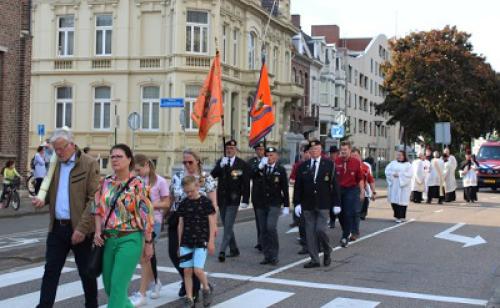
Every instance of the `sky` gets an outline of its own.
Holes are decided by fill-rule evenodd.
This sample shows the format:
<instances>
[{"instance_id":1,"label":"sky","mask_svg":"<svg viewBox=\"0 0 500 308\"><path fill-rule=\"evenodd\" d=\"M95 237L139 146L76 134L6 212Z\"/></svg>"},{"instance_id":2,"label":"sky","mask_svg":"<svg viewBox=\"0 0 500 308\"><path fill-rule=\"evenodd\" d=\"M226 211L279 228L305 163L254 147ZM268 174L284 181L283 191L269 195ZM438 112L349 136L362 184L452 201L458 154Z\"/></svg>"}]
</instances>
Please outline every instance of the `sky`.
<instances>
[{"instance_id":1,"label":"sky","mask_svg":"<svg viewBox=\"0 0 500 308\"><path fill-rule=\"evenodd\" d=\"M418 1L396 0L346 0L342 1L336 0L291 0L291 14L300 14L302 30L310 35L311 25L330 24L337 24L340 28L340 37L372 37L382 33L389 37L401 37L415 31L425 31L433 29L441 29L448 25L456 25L458 30L467 32L472 35L470 39L476 53L486 57L486 62L490 63L495 71L500 72L500 0L477 0L473 1L455 0L422 0Z\"/></svg>"}]
</instances>

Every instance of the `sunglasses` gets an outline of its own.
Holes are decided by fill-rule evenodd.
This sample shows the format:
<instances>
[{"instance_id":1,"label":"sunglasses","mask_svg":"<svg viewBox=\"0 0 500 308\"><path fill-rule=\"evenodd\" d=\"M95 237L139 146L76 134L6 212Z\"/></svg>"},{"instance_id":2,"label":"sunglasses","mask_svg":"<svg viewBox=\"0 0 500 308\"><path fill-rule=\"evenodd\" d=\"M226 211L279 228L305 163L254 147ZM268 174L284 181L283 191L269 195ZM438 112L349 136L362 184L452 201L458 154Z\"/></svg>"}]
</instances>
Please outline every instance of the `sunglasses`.
<instances>
[{"instance_id":1,"label":"sunglasses","mask_svg":"<svg viewBox=\"0 0 500 308\"><path fill-rule=\"evenodd\" d=\"M182 161L183 165L190 165L194 164L194 161L183 161L183 163Z\"/></svg>"}]
</instances>

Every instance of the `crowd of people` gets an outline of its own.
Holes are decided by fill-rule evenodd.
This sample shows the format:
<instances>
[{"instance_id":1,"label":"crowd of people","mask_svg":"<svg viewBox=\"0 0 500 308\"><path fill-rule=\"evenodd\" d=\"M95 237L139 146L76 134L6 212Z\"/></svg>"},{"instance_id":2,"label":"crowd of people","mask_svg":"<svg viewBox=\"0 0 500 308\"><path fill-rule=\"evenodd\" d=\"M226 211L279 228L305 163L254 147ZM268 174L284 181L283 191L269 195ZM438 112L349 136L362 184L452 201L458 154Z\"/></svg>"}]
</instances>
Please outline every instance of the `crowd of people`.
<instances>
[{"instance_id":1,"label":"crowd of people","mask_svg":"<svg viewBox=\"0 0 500 308\"><path fill-rule=\"evenodd\" d=\"M332 251L328 229L334 228L337 219L341 227L340 245L345 248L361 237L360 222L366 218L370 201L374 200L377 193L370 163L362 162L360 150L352 147L349 142L342 142L339 149L334 145L326 155L319 140L311 140L300 148L300 158L294 165L289 179L286 169L280 162L278 149L260 142L255 147L255 155L248 162L238 156L237 141L230 140L224 144L224 155L216 162L211 172L204 171L202 158L197 152L187 149L182 153L182 170L173 174L170 181L157 174L153 160L142 154L134 154L126 144L115 144L110 151L112 174L101 178L97 160L76 146L71 131L62 129L55 131L49 142L50 151L58 158L52 180L45 200L33 199L34 207L49 206L50 223L47 241L45 273L42 280L39 307L53 307L60 274L69 250L73 251L84 291L86 307L97 307L97 282L86 273L92 245L104 246L102 275L109 308L138 307L159 296L162 285L157 273L156 246L165 220L168 233L168 256L182 279L178 295L184 298L184 307L192 307L201 297L203 306L209 307L213 299L214 288L203 271L208 254L216 255L219 262L240 256L235 223L239 210L252 204L255 216L256 240L255 248L262 252L261 265L276 266L279 262L280 243L277 228L279 217L288 215L293 205L293 226L298 226L301 249L297 253L310 255L310 262L304 264L304 269L330 265ZM393 209L396 223L406 220L406 210L411 200L416 203L437 199L439 203L455 201L455 169L459 168L464 180L466 202L477 200L475 171L478 165L469 152L465 162L458 166L455 157L446 149L442 156L435 152L421 153L415 161L409 163L405 151L398 151L396 158L385 169L388 199ZM141 265L141 281L139 289L129 297L128 289L137 264ZM35 165L45 166L46 146L38 149L35 159ZM218 218L222 226L219 247L215 244ZM293 194L289 196L289 185L293 185Z\"/></svg>"}]
</instances>

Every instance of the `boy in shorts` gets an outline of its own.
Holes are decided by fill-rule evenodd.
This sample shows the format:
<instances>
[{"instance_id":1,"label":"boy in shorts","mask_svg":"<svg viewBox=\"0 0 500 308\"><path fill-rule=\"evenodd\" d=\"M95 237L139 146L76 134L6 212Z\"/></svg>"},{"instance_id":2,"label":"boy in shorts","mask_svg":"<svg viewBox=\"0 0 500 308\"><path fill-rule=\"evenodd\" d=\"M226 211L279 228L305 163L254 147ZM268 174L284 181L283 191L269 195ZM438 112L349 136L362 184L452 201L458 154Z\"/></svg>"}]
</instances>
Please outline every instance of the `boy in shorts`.
<instances>
[{"instance_id":1,"label":"boy in shorts","mask_svg":"<svg viewBox=\"0 0 500 308\"><path fill-rule=\"evenodd\" d=\"M209 199L199 193L200 185L194 176L185 176L182 181L182 187L187 197L179 205L177 212L179 216L179 222L178 229L180 248L179 246L180 267L184 269L184 280L186 292L186 297L184 307L194 307L193 290L193 283L192 278L193 272L200 281L202 285L203 303L204 307L209 307L212 301L213 293L213 288L208 282L207 277L204 271L204 266L208 251L212 256L215 252L216 212L214 207Z\"/></svg>"}]
</instances>

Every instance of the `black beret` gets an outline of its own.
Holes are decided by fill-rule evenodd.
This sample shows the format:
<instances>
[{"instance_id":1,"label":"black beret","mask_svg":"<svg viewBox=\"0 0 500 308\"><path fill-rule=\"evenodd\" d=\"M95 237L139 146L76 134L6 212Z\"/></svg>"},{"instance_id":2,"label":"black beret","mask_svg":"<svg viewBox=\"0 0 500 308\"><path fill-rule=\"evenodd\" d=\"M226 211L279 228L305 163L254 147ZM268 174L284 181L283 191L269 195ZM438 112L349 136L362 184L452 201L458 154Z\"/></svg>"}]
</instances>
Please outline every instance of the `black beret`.
<instances>
[{"instance_id":1,"label":"black beret","mask_svg":"<svg viewBox=\"0 0 500 308\"><path fill-rule=\"evenodd\" d=\"M225 143L225 146L237 146L237 142L233 139L230 140Z\"/></svg>"},{"instance_id":2,"label":"black beret","mask_svg":"<svg viewBox=\"0 0 500 308\"><path fill-rule=\"evenodd\" d=\"M277 149L274 147L267 147L266 149L266 153L272 153L277 152Z\"/></svg>"},{"instance_id":3,"label":"black beret","mask_svg":"<svg viewBox=\"0 0 500 308\"><path fill-rule=\"evenodd\" d=\"M309 144L304 144L302 148L304 152L309 151L310 147Z\"/></svg>"},{"instance_id":4,"label":"black beret","mask_svg":"<svg viewBox=\"0 0 500 308\"><path fill-rule=\"evenodd\" d=\"M337 147L338 146L333 145L331 147L330 145L329 152L330 153L335 153L339 151Z\"/></svg>"},{"instance_id":5,"label":"black beret","mask_svg":"<svg viewBox=\"0 0 500 308\"><path fill-rule=\"evenodd\" d=\"M321 145L321 142L319 140L315 139L311 140L309 142L309 147L311 147Z\"/></svg>"},{"instance_id":6,"label":"black beret","mask_svg":"<svg viewBox=\"0 0 500 308\"><path fill-rule=\"evenodd\" d=\"M261 148L259 147L265 148L264 142L259 142L253 147L254 149Z\"/></svg>"}]
</instances>

